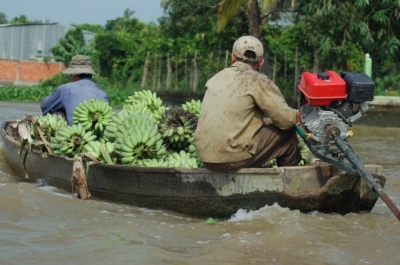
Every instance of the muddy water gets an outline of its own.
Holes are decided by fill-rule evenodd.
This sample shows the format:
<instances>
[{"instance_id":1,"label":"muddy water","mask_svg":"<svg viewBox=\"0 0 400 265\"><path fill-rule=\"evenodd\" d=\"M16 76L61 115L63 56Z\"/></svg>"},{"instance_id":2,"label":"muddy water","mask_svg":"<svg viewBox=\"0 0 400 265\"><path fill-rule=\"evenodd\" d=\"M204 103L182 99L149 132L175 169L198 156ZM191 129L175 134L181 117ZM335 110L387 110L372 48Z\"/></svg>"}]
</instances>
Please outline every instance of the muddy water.
<instances>
[{"instance_id":1,"label":"muddy water","mask_svg":"<svg viewBox=\"0 0 400 265\"><path fill-rule=\"evenodd\" d=\"M159 211L111 203L93 199L86 201L76 199L68 192L38 183L32 184L18 182L0 153L0 265L15 264L159 264L400 264L400 223L380 199L370 214L329 215L316 212L304 214L276 206L267 206L257 211L246 213L239 211L228 220L210 225L199 219L191 218L166 211ZM384 165L384 173L388 178L385 189L398 206L400 203L400 127L383 128L363 125L354 125L354 137L348 141L363 162ZM0 121L20 118L26 113L36 113L40 112L38 104L0 102Z\"/></svg>"}]
</instances>

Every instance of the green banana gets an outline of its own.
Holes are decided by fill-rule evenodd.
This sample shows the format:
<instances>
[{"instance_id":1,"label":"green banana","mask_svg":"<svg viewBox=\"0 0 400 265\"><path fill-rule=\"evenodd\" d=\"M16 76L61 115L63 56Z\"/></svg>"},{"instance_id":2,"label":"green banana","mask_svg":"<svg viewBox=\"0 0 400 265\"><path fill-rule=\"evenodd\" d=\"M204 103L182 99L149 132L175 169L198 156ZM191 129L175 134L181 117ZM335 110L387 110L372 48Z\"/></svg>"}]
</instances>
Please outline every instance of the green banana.
<instances>
[{"instance_id":1,"label":"green banana","mask_svg":"<svg viewBox=\"0 0 400 265\"><path fill-rule=\"evenodd\" d=\"M122 164L131 164L136 161L136 158L132 156L128 157L122 157L121 160Z\"/></svg>"}]
</instances>

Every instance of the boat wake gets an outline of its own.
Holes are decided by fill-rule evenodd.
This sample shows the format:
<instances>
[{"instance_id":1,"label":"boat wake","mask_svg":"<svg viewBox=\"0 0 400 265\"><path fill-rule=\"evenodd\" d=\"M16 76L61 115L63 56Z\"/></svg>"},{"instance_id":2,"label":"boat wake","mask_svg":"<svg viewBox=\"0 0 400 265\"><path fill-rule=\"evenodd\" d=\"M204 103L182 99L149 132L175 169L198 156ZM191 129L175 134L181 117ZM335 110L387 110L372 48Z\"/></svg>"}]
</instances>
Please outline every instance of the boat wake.
<instances>
[{"instance_id":1,"label":"boat wake","mask_svg":"<svg viewBox=\"0 0 400 265\"><path fill-rule=\"evenodd\" d=\"M271 206L267 205L257 210L252 210L248 211L244 209L240 209L227 220L229 222L234 222L249 221L260 218L266 219L273 219L278 215L287 214L293 216L289 216L292 218L296 216L299 216L300 212L301 211L295 210L291 210L288 208L281 207L278 203L275 203Z\"/></svg>"}]
</instances>

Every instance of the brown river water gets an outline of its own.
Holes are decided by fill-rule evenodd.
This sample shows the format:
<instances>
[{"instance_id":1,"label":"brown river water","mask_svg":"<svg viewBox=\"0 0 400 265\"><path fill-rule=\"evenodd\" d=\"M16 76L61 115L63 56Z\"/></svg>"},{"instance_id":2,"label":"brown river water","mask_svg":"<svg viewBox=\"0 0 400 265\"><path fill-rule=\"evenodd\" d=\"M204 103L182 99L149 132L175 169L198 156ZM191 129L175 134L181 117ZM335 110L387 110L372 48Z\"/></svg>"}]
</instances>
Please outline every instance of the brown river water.
<instances>
[{"instance_id":1,"label":"brown river water","mask_svg":"<svg viewBox=\"0 0 400 265\"><path fill-rule=\"evenodd\" d=\"M342 264L400 264L400 223L380 198L372 212L367 214L349 214L344 216L335 214L324 214L316 212L305 214L276 206L266 206L258 211L246 212L240 210L229 219L212 224L206 224L205 220L193 218L167 211L149 209L111 203L93 198L85 201L75 198L70 191L61 190L43 183L30 183L18 182L16 176L7 165L0 152L0 265L49 264L179 264ZM383 172L387 177L385 191L399 207L400 203L400 127L381 127L357 124L353 126L354 136L348 141L360 159L366 164L378 164L383 166ZM40 114L39 103L18 103L0 102L0 121L20 119L25 114Z\"/></svg>"}]
</instances>

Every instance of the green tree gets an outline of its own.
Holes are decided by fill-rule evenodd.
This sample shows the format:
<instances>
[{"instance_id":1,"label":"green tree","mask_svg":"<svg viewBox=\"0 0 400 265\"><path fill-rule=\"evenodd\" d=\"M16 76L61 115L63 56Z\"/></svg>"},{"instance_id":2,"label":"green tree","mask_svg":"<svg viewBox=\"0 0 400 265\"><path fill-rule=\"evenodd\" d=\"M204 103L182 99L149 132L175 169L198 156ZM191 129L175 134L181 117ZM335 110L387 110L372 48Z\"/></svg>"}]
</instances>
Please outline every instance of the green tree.
<instances>
[{"instance_id":1,"label":"green tree","mask_svg":"<svg viewBox=\"0 0 400 265\"><path fill-rule=\"evenodd\" d=\"M140 78L147 52L151 52L163 49L160 40L158 27L153 24L146 25L146 24L131 16L135 13L126 8L123 16L107 22L104 33L97 34L95 38L95 56L98 61L101 75L122 83L138 81Z\"/></svg>"},{"instance_id":2,"label":"green tree","mask_svg":"<svg viewBox=\"0 0 400 265\"><path fill-rule=\"evenodd\" d=\"M13 17L15 18L11 19L10 24L25 24L30 22L26 16L24 15L22 15L18 17Z\"/></svg>"},{"instance_id":3,"label":"green tree","mask_svg":"<svg viewBox=\"0 0 400 265\"><path fill-rule=\"evenodd\" d=\"M108 31L118 31L129 32L134 33L135 31L143 29L143 28L145 24L139 21L138 19L133 17L135 11L131 10L128 7L124 12L123 17L120 17L113 20L107 20L107 22L105 26L105 30Z\"/></svg>"},{"instance_id":4,"label":"green tree","mask_svg":"<svg viewBox=\"0 0 400 265\"><path fill-rule=\"evenodd\" d=\"M65 37L60 39L58 44L50 49L53 54L56 61L64 62L65 65L68 66L73 56L80 54L91 56L93 52L93 42L86 45L82 30L81 28L75 28L70 30L66 33Z\"/></svg>"},{"instance_id":5,"label":"green tree","mask_svg":"<svg viewBox=\"0 0 400 265\"><path fill-rule=\"evenodd\" d=\"M222 30L226 25L229 20L236 16L240 12L244 12L249 22L249 34L259 39L266 48L265 36L263 28L268 21L268 19L272 14L276 14L280 11L284 11L293 10L297 0L286 1L288 0L221 0L219 4L218 13L218 30ZM264 51L265 66L262 71L270 76L269 55L268 49Z\"/></svg>"},{"instance_id":6,"label":"green tree","mask_svg":"<svg viewBox=\"0 0 400 265\"><path fill-rule=\"evenodd\" d=\"M211 51L216 52L219 50L230 50L237 37L248 33L248 26L244 14L240 14L227 24L223 30L217 32L217 13L219 0L190 1L180 0L165 0L161 2L165 14L159 20L160 28L164 35L173 39L175 50L170 52L194 52L194 49L198 50L201 54L205 54Z\"/></svg>"},{"instance_id":7,"label":"green tree","mask_svg":"<svg viewBox=\"0 0 400 265\"><path fill-rule=\"evenodd\" d=\"M40 20L30 20L24 15L20 15L19 17L17 16L10 20L9 23L12 24L40 24L44 23Z\"/></svg>"},{"instance_id":8,"label":"green tree","mask_svg":"<svg viewBox=\"0 0 400 265\"><path fill-rule=\"evenodd\" d=\"M308 42L301 41L304 39L303 30L299 24L288 25L272 24L267 24L264 28L266 41L268 44L268 48L273 66L273 71L269 77L276 83L284 95L293 96L294 87L294 83L298 83L299 80L295 81L296 75L294 70L298 69L299 73L306 71L313 71L312 67L313 67L312 63L313 49ZM298 51L296 55L296 47Z\"/></svg>"},{"instance_id":9,"label":"green tree","mask_svg":"<svg viewBox=\"0 0 400 265\"><path fill-rule=\"evenodd\" d=\"M8 23L7 17L6 14L5 14L2 12L0 12L0 24L4 24Z\"/></svg>"},{"instance_id":10,"label":"green tree","mask_svg":"<svg viewBox=\"0 0 400 265\"><path fill-rule=\"evenodd\" d=\"M338 69L362 71L362 61L366 52L370 53L375 62L389 62L396 58L399 58L400 36L400 2L388 0L359 0L352 2L341 0L328 0L324 1L314 0L299 1L300 21L304 32L303 40L307 42L314 47L317 53L316 60L326 61L327 65Z\"/></svg>"},{"instance_id":11,"label":"green tree","mask_svg":"<svg viewBox=\"0 0 400 265\"><path fill-rule=\"evenodd\" d=\"M103 33L104 31L104 27L100 25L96 24L91 24L86 23L82 24L72 24L73 27L82 29L83 30L89 31L97 34L99 33Z\"/></svg>"},{"instance_id":12,"label":"green tree","mask_svg":"<svg viewBox=\"0 0 400 265\"><path fill-rule=\"evenodd\" d=\"M248 24L244 13L239 14L230 20L228 24L221 31L217 31L218 0L191 1L181 0L163 0L162 5L164 11L162 17L158 19L162 38L161 52L167 57L167 51L170 57L174 55L174 68L179 69L175 79L180 87L188 86L187 78L188 74L194 78L193 65L191 59L196 55L196 67L200 70L195 78L199 78L199 86L200 88L213 73L225 67L226 57L226 52L231 51L233 43L239 36L246 35L248 31ZM230 64L230 55L227 61Z\"/></svg>"},{"instance_id":13,"label":"green tree","mask_svg":"<svg viewBox=\"0 0 400 265\"><path fill-rule=\"evenodd\" d=\"M176 38L184 36L187 34L194 35L200 33L209 33L211 25L215 24L215 20L217 13L217 8L218 0L193 1L175 0L163 0L161 4L163 8L164 13L162 17L158 19L161 28L166 36Z\"/></svg>"}]
</instances>

